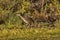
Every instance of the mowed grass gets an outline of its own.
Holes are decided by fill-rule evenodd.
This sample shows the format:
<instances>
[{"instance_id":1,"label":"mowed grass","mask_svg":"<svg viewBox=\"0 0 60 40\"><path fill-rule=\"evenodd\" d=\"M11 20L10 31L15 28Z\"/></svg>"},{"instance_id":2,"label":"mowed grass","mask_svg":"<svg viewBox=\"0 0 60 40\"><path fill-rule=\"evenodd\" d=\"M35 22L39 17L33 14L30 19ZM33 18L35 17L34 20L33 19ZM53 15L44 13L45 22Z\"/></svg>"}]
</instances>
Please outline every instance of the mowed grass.
<instances>
[{"instance_id":1,"label":"mowed grass","mask_svg":"<svg viewBox=\"0 0 60 40\"><path fill-rule=\"evenodd\" d=\"M55 27L57 28L50 28L52 29L46 28L42 28L44 27L40 28L27 28L25 27L24 29L24 26L20 27L16 27L16 26L8 28L7 26L0 25L1 29L0 27L0 40L60 40L60 28Z\"/></svg>"}]
</instances>

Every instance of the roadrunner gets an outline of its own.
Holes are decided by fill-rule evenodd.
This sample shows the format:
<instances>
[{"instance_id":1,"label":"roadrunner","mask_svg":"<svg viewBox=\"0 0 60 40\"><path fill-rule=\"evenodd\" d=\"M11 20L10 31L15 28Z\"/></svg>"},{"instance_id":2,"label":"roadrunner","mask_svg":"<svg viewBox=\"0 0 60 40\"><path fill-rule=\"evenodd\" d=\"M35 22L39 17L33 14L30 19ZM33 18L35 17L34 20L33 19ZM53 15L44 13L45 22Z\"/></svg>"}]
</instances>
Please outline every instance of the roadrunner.
<instances>
[{"instance_id":1,"label":"roadrunner","mask_svg":"<svg viewBox=\"0 0 60 40\"><path fill-rule=\"evenodd\" d=\"M33 23L34 22L32 18L26 16L20 15L22 14L17 14L17 16L19 16L22 21L27 25L30 26L32 22Z\"/></svg>"}]
</instances>

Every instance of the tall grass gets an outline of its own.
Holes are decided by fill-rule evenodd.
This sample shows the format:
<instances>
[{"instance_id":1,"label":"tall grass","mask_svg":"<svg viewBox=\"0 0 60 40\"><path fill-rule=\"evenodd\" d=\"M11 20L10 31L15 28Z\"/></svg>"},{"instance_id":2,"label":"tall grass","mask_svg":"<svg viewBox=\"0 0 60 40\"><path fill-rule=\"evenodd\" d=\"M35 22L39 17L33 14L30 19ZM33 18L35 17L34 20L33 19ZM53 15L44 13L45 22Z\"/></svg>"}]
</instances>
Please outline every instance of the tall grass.
<instances>
[{"instance_id":1,"label":"tall grass","mask_svg":"<svg viewBox=\"0 0 60 40\"><path fill-rule=\"evenodd\" d=\"M28 0L26 1L26 0L0 0L0 14L2 14L2 19L6 23L0 24L0 40L60 40L60 18L58 23L58 20L55 22L55 24L54 24L55 26L54 27L49 27L47 26L49 23L46 22L46 23L45 22L37 22L37 19L36 18L38 18L39 19L41 15L42 14L43 17L45 18L46 17L49 15L53 14L53 15L60 15L60 1L59 0L50 0L47 3L45 3L45 5L44 5L44 2L42 4L43 4L42 6L42 9L40 9L40 7L41 5L37 5L37 7L35 7L35 5L29 6L34 3ZM19 13L19 14L22 14L24 17L29 17L33 19L34 23L32 22L30 23L31 25L30 26L29 25L28 26L26 26L26 24L23 24L24 23L23 20L22 20L18 17L18 15L17 15ZM37 15L39 15L38 17ZM54 17L54 16L51 16ZM40 13L42 13L40 14ZM31 27L31 26L33 26ZM37 27L37 26L39 26ZM33 7L32 7L33 6ZM41 11L42 10L42 11ZM43 16L44 15L44 16ZM41 17L42 18L42 17ZM1 18L0 18L1 19ZM28 20L29 21L29 20ZM28 26L29 26L29 27Z\"/></svg>"}]
</instances>

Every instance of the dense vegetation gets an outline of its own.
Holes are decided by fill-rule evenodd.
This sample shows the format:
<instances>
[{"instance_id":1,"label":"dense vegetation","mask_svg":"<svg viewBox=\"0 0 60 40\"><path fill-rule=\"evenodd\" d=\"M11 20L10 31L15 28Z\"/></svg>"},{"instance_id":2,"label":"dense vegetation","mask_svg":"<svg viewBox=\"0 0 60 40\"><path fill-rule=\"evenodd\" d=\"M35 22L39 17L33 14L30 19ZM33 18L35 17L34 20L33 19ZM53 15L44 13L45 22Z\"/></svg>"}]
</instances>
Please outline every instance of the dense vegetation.
<instances>
[{"instance_id":1,"label":"dense vegetation","mask_svg":"<svg viewBox=\"0 0 60 40\"><path fill-rule=\"evenodd\" d=\"M59 40L60 38L60 30L59 32L60 28L60 0L0 0L0 40Z\"/></svg>"}]
</instances>

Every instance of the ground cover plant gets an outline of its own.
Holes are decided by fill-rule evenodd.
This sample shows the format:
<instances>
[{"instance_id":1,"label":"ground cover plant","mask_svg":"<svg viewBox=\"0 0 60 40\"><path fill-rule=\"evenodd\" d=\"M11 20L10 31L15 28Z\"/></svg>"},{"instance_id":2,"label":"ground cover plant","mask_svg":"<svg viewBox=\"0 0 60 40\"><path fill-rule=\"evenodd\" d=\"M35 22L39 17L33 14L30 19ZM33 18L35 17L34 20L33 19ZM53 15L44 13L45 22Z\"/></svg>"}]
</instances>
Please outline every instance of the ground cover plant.
<instances>
[{"instance_id":1,"label":"ground cover plant","mask_svg":"<svg viewBox=\"0 0 60 40\"><path fill-rule=\"evenodd\" d=\"M0 0L0 40L60 40L60 0Z\"/></svg>"}]
</instances>

